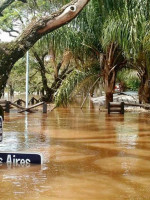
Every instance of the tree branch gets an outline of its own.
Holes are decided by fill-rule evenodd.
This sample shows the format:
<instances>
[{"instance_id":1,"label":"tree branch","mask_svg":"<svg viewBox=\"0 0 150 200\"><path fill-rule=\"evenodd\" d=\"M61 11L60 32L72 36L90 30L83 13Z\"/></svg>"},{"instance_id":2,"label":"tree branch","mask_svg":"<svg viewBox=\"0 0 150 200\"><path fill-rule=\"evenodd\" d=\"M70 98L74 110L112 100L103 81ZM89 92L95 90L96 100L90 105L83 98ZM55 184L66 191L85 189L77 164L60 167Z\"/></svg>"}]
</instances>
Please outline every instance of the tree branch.
<instances>
[{"instance_id":1,"label":"tree branch","mask_svg":"<svg viewBox=\"0 0 150 200\"><path fill-rule=\"evenodd\" d=\"M68 4L63 7L58 11L54 13L47 17L41 18L38 20L32 21L30 24L23 32L14 42L10 42L5 50L5 53L7 50L7 59L9 63L11 58L11 64L13 64L19 59L25 55L26 51L28 51L42 36L47 34L47 33L51 32L68 23L76 17L90 0L73 0Z\"/></svg>"},{"instance_id":2,"label":"tree branch","mask_svg":"<svg viewBox=\"0 0 150 200\"><path fill-rule=\"evenodd\" d=\"M0 48L0 96L2 95L1 91L5 88L9 75L14 64L22 57L23 57L28 50L43 36L51 32L68 23L76 17L82 10L90 0L72 0L71 2L63 7L58 11L52 14L47 17L41 18L38 20L33 20L30 24L16 40L12 42L6 43L1 43Z\"/></svg>"},{"instance_id":3,"label":"tree branch","mask_svg":"<svg viewBox=\"0 0 150 200\"><path fill-rule=\"evenodd\" d=\"M30 25L28 26L17 40L16 42L18 43L22 43L23 45L23 49L21 49L25 52L29 49L44 35L51 32L68 23L76 17L82 10L85 6L90 0L73 0L68 4L63 7L58 11L52 14L47 17L41 18L38 20L32 21Z\"/></svg>"}]
</instances>

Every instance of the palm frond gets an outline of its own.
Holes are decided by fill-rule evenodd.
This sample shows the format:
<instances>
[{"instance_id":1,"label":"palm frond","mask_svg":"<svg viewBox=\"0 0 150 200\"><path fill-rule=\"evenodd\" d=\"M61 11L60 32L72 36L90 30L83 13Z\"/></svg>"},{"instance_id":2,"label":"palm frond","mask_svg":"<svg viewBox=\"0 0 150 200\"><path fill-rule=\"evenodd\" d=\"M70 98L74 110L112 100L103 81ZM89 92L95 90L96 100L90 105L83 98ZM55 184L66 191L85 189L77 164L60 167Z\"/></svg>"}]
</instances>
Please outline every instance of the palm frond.
<instances>
[{"instance_id":1,"label":"palm frond","mask_svg":"<svg viewBox=\"0 0 150 200\"><path fill-rule=\"evenodd\" d=\"M60 87L57 91L55 98L55 104L57 107L61 105L62 105L66 106L69 102L71 97L73 96L73 91L75 91L75 88L83 81L87 78L91 76L91 75L93 76L94 75L90 72L92 71L85 72L81 71L76 69L77 70L75 70L67 76L67 78L63 81L61 86ZM77 93L75 92L74 92L75 95Z\"/></svg>"}]
</instances>

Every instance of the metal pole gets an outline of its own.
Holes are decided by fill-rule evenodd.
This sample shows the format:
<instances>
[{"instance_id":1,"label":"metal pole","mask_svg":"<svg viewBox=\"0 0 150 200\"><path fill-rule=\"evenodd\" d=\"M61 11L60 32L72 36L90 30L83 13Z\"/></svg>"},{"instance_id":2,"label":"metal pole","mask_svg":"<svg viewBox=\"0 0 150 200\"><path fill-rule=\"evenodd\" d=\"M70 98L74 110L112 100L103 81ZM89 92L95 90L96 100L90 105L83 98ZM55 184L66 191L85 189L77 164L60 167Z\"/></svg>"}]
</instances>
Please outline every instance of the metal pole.
<instances>
[{"instance_id":1,"label":"metal pole","mask_svg":"<svg viewBox=\"0 0 150 200\"><path fill-rule=\"evenodd\" d=\"M26 57L26 108L28 108L28 100L29 86L29 52L27 52Z\"/></svg>"}]
</instances>

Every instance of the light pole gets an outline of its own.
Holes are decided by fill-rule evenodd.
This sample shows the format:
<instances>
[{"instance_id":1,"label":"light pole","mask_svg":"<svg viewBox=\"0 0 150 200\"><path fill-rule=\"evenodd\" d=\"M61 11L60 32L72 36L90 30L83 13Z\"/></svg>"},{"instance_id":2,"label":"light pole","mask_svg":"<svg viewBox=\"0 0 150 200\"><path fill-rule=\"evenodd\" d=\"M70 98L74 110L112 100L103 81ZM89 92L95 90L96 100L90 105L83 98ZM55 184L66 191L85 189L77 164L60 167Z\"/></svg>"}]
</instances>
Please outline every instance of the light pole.
<instances>
[{"instance_id":1,"label":"light pole","mask_svg":"<svg viewBox=\"0 0 150 200\"><path fill-rule=\"evenodd\" d=\"M26 108L28 108L28 100L29 86L29 53L27 50L26 59Z\"/></svg>"}]
</instances>

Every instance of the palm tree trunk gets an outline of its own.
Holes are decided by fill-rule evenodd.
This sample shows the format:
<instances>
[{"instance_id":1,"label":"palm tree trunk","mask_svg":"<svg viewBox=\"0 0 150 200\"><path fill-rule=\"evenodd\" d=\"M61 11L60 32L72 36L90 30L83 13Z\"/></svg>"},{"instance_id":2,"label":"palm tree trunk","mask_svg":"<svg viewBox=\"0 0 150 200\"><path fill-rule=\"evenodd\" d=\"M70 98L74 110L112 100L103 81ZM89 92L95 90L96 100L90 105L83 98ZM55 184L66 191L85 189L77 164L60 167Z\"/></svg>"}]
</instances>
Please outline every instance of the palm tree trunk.
<instances>
[{"instance_id":1,"label":"palm tree trunk","mask_svg":"<svg viewBox=\"0 0 150 200\"><path fill-rule=\"evenodd\" d=\"M109 72L108 65L105 65L105 72L108 72L106 73L105 74L104 82L105 94L106 98L106 102L105 104L106 108L108 107L108 103L111 102L113 102L113 94L115 85L116 77L116 72L115 70L110 73Z\"/></svg>"},{"instance_id":2,"label":"palm tree trunk","mask_svg":"<svg viewBox=\"0 0 150 200\"><path fill-rule=\"evenodd\" d=\"M150 78L149 78L147 70L146 70L142 77L141 78L141 82L138 93L139 93L139 102L142 103L150 103Z\"/></svg>"},{"instance_id":3,"label":"palm tree trunk","mask_svg":"<svg viewBox=\"0 0 150 200\"><path fill-rule=\"evenodd\" d=\"M107 48L106 50L106 54L102 60L105 60L100 64L104 66L103 68L104 80L104 85L106 97L106 107L107 109L108 105L109 102L113 102L113 95L115 86L116 78L117 73L119 69L120 69L126 65L126 61L124 57L120 48L119 48L117 43L112 42Z\"/></svg>"},{"instance_id":4,"label":"palm tree trunk","mask_svg":"<svg viewBox=\"0 0 150 200\"><path fill-rule=\"evenodd\" d=\"M106 108L108 108L108 104L109 102L113 102L113 93L111 92L106 92Z\"/></svg>"}]
</instances>

